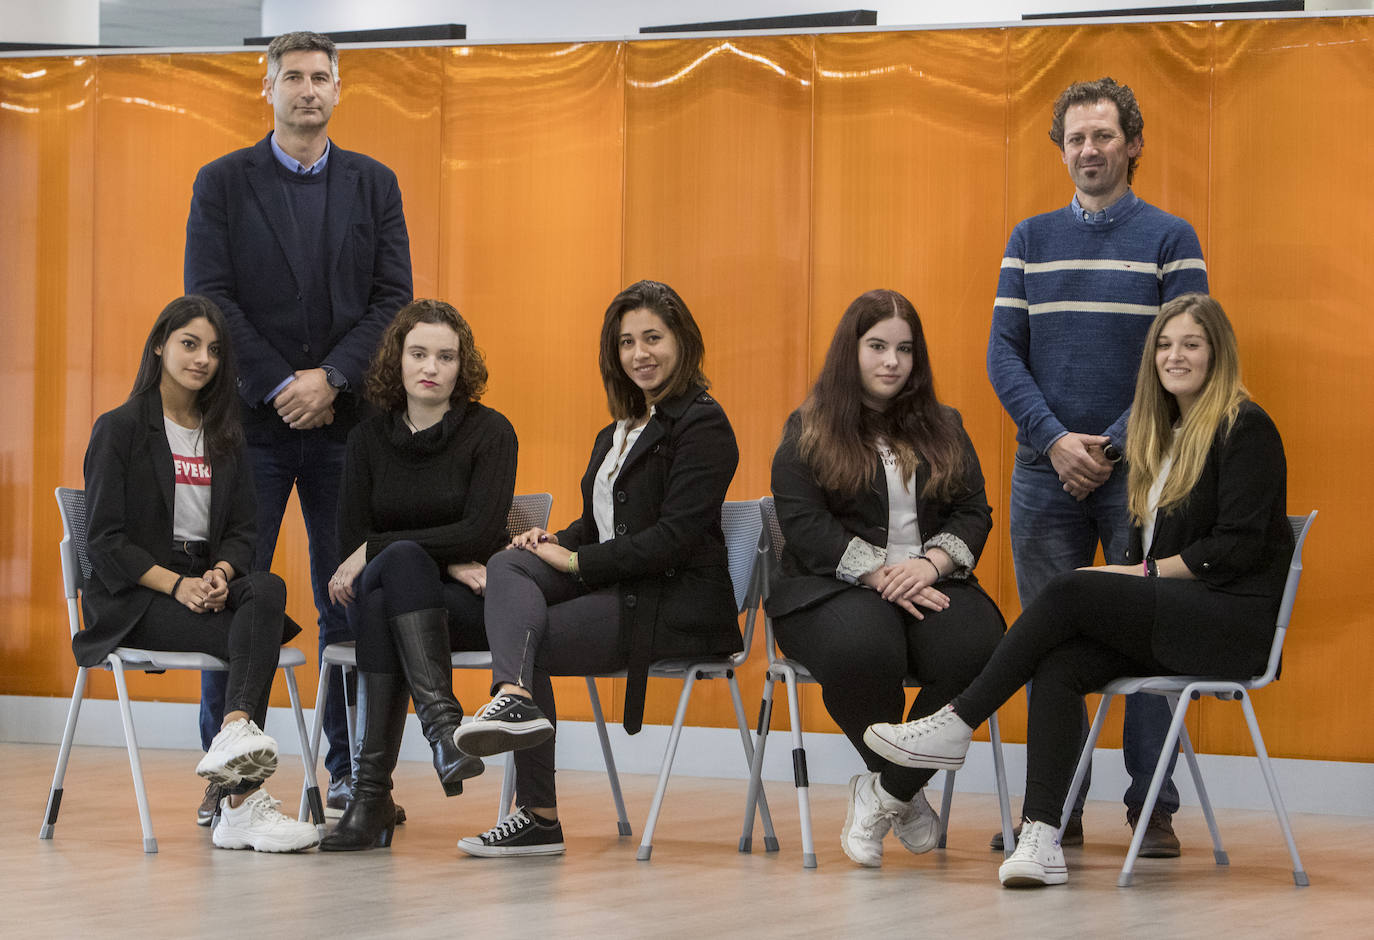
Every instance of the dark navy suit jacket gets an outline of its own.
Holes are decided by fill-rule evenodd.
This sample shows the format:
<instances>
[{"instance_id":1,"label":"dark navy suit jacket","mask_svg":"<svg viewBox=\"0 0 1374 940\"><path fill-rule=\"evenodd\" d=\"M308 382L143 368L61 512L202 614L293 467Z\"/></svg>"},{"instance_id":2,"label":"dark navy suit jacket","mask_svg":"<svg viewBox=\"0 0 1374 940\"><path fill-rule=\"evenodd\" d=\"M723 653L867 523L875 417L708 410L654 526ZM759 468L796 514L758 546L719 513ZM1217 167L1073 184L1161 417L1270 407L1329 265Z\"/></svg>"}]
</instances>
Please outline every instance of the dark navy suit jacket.
<instances>
[{"instance_id":1,"label":"dark navy suit jacket","mask_svg":"<svg viewBox=\"0 0 1374 940\"><path fill-rule=\"evenodd\" d=\"M235 358L246 433L251 441L264 441L289 430L263 398L295 371L329 364L344 373L350 388L335 401L335 420L325 431L342 441L358 419L357 408L365 371L383 332L397 310L413 298L409 246L399 186L394 172L374 159L330 144L323 247L333 316L327 335L311 336L304 298L305 252L290 236L293 225L268 137L254 146L230 153L204 166L196 177L187 225L184 278L186 292L205 295L216 302L227 317Z\"/></svg>"}]
</instances>

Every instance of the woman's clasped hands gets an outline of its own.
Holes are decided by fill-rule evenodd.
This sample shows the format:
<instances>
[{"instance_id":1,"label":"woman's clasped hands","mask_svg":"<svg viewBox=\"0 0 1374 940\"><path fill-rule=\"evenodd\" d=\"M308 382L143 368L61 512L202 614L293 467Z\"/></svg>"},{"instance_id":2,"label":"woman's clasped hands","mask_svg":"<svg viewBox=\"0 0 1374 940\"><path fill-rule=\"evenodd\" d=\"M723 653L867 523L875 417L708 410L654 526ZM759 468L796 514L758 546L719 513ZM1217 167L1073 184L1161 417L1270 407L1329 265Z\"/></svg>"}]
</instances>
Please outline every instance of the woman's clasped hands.
<instances>
[{"instance_id":1,"label":"woman's clasped hands","mask_svg":"<svg viewBox=\"0 0 1374 940\"><path fill-rule=\"evenodd\" d=\"M949 597L934 587L939 575L939 571L934 561L927 557L918 557L883 566L861 577L860 581L877 591L884 599L901 607L919 620L925 619L919 608L940 611L949 608Z\"/></svg>"}]
</instances>

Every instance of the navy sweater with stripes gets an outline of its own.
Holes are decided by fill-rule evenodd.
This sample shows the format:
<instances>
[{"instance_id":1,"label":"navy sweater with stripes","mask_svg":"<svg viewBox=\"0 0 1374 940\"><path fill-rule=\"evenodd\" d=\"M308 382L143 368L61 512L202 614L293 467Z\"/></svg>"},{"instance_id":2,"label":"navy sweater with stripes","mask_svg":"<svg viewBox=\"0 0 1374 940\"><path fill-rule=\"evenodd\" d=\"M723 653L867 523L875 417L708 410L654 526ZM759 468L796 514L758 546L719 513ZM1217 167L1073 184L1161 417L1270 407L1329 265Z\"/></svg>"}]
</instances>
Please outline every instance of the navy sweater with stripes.
<instances>
[{"instance_id":1,"label":"navy sweater with stripes","mask_svg":"<svg viewBox=\"0 0 1374 940\"><path fill-rule=\"evenodd\" d=\"M987 357L988 373L998 397L1017 426L1017 439L1042 455L1065 432L1104 434L1121 446L1145 337L1152 319L1164 302L1184 292L1207 292L1207 276L1199 240L1189 223L1128 194L1109 210L1107 221L1087 223L1068 207L1026 219L1013 230L1002 262Z\"/></svg>"}]
</instances>

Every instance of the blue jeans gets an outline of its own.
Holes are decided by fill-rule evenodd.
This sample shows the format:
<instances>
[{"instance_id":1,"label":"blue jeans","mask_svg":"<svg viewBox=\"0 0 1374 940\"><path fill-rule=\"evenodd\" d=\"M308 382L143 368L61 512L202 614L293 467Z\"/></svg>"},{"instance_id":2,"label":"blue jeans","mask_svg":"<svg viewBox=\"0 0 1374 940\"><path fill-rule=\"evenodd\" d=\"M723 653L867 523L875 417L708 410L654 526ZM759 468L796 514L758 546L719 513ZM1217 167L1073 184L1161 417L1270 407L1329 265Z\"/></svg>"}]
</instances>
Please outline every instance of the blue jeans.
<instances>
[{"instance_id":1,"label":"blue jeans","mask_svg":"<svg viewBox=\"0 0 1374 940\"><path fill-rule=\"evenodd\" d=\"M293 486L297 491L307 531L313 593L318 617L319 650L331 643L355 639L343 610L329 601L327 583L340 564L337 530L338 499L347 445L327 436L321 429L284 432L270 443L248 443L247 456L253 470L257 500L257 544L255 569L270 570L281 523ZM325 764L333 780L349 776L350 770L345 694L338 670L330 670L330 688L322 723L328 742ZM202 746L207 749L222 721L225 673L202 672L200 723Z\"/></svg>"},{"instance_id":2,"label":"blue jeans","mask_svg":"<svg viewBox=\"0 0 1374 940\"><path fill-rule=\"evenodd\" d=\"M1131 529L1127 511L1126 472L1124 466L1116 468L1107 481L1080 503L1065 492L1048 456L1037 456L1029 446L1018 445L1012 478L1009 520L1018 595L1024 610L1056 575L1093 563L1096 546L1100 542L1108 564L1123 564ZM1126 696L1122 754L1131 782L1122 801L1128 806L1142 806L1172 717L1166 701L1160 696L1139 694ZM1172 777L1178 754L1174 754L1158 799L1158 807L1172 815L1179 807L1179 796ZM1081 789L1073 812L1080 815L1091 779L1089 774ZM1089 725L1085 707L1082 720L1084 739Z\"/></svg>"}]
</instances>

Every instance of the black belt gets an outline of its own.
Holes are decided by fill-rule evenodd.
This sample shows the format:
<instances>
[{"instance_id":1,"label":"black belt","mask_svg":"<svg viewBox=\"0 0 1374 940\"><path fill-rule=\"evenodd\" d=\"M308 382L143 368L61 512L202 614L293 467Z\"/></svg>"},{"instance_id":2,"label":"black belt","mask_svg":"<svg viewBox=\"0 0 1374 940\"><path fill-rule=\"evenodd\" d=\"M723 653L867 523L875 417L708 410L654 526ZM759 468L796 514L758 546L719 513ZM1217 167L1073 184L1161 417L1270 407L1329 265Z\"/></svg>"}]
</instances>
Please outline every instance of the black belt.
<instances>
[{"instance_id":1,"label":"black belt","mask_svg":"<svg viewBox=\"0 0 1374 940\"><path fill-rule=\"evenodd\" d=\"M175 540L172 545L173 551L181 553L193 558L201 558L208 557L209 553L208 542L202 541L180 540Z\"/></svg>"}]
</instances>

